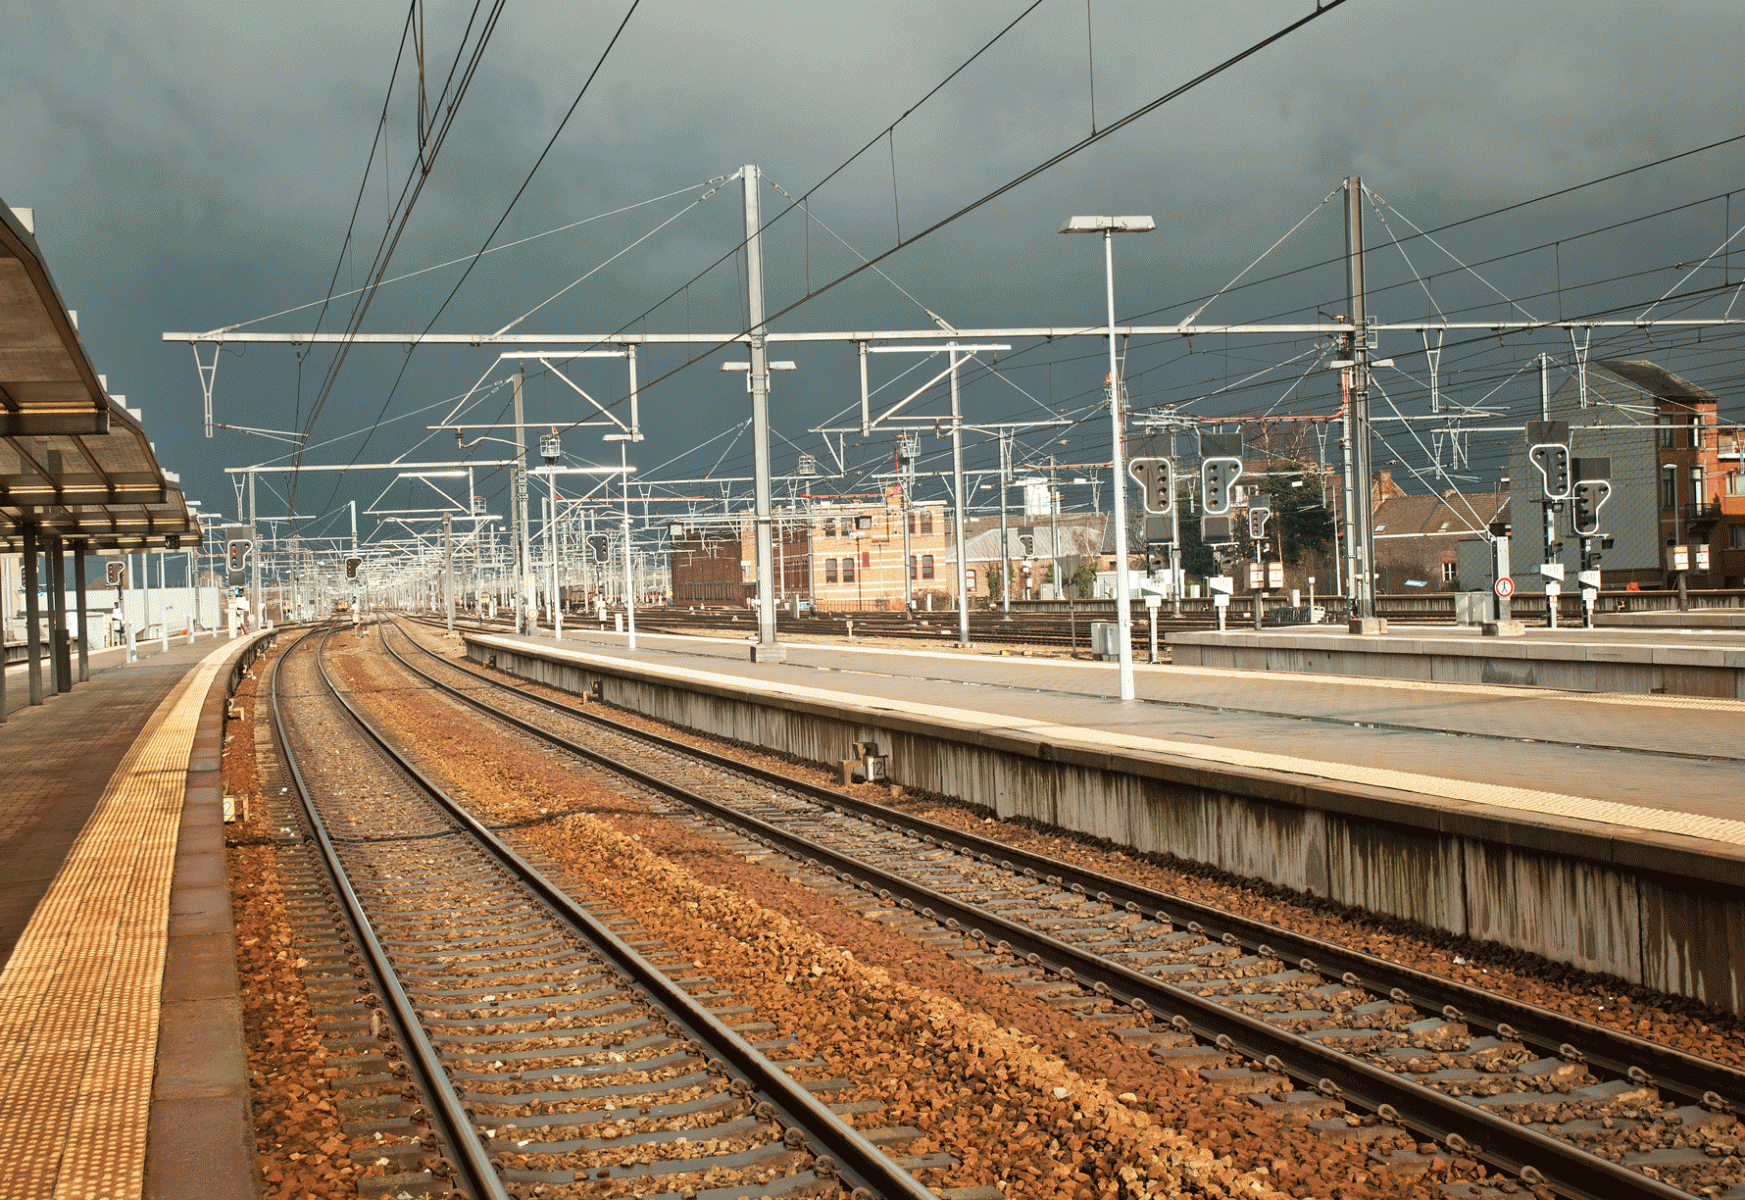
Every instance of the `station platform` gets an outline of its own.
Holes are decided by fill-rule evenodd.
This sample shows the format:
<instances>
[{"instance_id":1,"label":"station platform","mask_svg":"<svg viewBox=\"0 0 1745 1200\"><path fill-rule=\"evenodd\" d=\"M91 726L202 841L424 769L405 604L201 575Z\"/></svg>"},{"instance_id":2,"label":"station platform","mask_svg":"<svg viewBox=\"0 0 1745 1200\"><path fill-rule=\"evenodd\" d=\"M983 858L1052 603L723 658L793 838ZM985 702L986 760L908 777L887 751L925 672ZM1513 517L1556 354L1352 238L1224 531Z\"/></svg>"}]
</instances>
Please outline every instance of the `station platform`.
<instances>
[{"instance_id":1,"label":"station platform","mask_svg":"<svg viewBox=\"0 0 1745 1200\"><path fill-rule=\"evenodd\" d=\"M22 677L8 687L10 718L0 729L0 1195L15 1197L174 1195L253 1195L253 1169L229 893L224 866L221 759L225 702L238 675L270 634L144 649L132 665L92 655L90 680L35 707L22 702ZM162 1178L185 1177L177 1187L148 1187L148 1166Z\"/></svg>"},{"instance_id":2,"label":"station platform","mask_svg":"<svg viewBox=\"0 0 1745 1200\"><path fill-rule=\"evenodd\" d=\"M1514 636L1485 636L1479 627L1393 625L1386 634L1355 636L1338 627L1297 626L1263 630L1173 631L1167 636L1173 662L1185 665L1340 676L1540 687L1572 691L1703 697L1745 701L1745 631L1719 622L1733 610L1717 610L1719 617L1707 624L1642 623L1634 627L1568 628L1524 627ZM1640 613L1618 616L1694 618L1703 614Z\"/></svg>"},{"instance_id":3,"label":"station platform","mask_svg":"<svg viewBox=\"0 0 1745 1200\"><path fill-rule=\"evenodd\" d=\"M466 633L473 659L577 691L601 681L606 699L705 731L827 763L849 757L852 741L875 740L889 749L892 781L1160 853L1167 853L1473 936L1490 938L1739 1010L1745 995L1745 701L1135 664L1136 704L1117 702L1114 664L930 650L787 643L785 663L750 663L745 640L640 634L633 653L622 635L582 629L562 638Z\"/></svg>"}]
</instances>

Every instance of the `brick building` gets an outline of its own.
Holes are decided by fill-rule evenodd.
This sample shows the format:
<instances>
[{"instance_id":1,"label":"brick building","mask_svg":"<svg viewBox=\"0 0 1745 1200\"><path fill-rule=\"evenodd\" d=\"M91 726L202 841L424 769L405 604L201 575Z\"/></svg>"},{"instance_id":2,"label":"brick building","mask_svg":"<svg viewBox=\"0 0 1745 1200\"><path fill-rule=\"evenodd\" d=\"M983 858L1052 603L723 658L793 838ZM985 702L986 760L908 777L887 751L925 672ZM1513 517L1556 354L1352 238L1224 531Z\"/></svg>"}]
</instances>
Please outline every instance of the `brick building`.
<instances>
[{"instance_id":1,"label":"brick building","mask_svg":"<svg viewBox=\"0 0 1745 1200\"><path fill-rule=\"evenodd\" d=\"M904 512L899 491L893 489L881 500L817 500L798 507L778 508L772 513L778 601L795 597L822 610L847 611L901 608L905 598ZM683 522L671 539L673 602L682 606L743 606L756 596L755 524L748 510L721 517ZM910 555L907 570L914 594L931 591L949 595L955 590L948 566L949 528L943 504L916 504L908 510Z\"/></svg>"},{"instance_id":2,"label":"brick building","mask_svg":"<svg viewBox=\"0 0 1745 1200\"><path fill-rule=\"evenodd\" d=\"M1745 444L1739 426L1718 427L1716 395L1652 362L1641 360L1593 360L1584 372L1568 379L1548 400L1548 418L1569 423L1572 457L1609 457L1612 492L1600 515L1600 531L1616 540L1601 562L1603 585L1661 588L1674 583L1673 546L1706 546L1709 568L1701 571L1693 560L1684 582L1696 588L1739 587L1745 580ZM1511 450L1511 475L1515 482L1510 519L1514 529L1517 562L1538 561L1522 543L1538 544L1533 532L1543 529L1541 477L1529 461L1525 437ZM1563 544L1562 560L1572 576L1579 552L1567 504L1556 525Z\"/></svg>"}]
</instances>

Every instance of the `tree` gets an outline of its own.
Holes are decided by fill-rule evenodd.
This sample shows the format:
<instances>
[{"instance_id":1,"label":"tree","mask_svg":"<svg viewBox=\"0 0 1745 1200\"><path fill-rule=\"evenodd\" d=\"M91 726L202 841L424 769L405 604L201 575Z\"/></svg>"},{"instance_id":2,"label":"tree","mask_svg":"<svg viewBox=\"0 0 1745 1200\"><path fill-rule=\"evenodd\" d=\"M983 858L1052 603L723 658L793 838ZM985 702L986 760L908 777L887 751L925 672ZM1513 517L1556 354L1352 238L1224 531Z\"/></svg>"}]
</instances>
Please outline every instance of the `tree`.
<instances>
[{"instance_id":1,"label":"tree","mask_svg":"<svg viewBox=\"0 0 1745 1200\"><path fill-rule=\"evenodd\" d=\"M1271 475L1267 478L1264 488L1274 513L1267 534L1282 549L1282 560L1294 568L1307 559L1319 559L1332 547L1334 533L1334 516L1324 505L1318 488L1302 476ZM1300 487L1291 487L1293 478L1303 483Z\"/></svg>"},{"instance_id":2,"label":"tree","mask_svg":"<svg viewBox=\"0 0 1745 1200\"><path fill-rule=\"evenodd\" d=\"M1078 599L1090 598L1094 590L1097 571L1095 563L1089 562L1081 562L1072 576L1070 582L1077 592Z\"/></svg>"}]
</instances>

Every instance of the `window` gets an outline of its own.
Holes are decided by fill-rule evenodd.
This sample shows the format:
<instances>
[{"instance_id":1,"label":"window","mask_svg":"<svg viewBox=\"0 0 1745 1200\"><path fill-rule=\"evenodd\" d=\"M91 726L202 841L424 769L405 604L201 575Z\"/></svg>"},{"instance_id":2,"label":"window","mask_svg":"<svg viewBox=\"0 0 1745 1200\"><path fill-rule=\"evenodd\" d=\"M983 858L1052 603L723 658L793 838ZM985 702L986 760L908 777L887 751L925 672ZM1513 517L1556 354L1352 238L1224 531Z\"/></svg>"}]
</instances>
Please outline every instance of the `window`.
<instances>
[{"instance_id":1,"label":"window","mask_svg":"<svg viewBox=\"0 0 1745 1200\"><path fill-rule=\"evenodd\" d=\"M1733 472L1726 475L1726 489L1728 495L1745 495L1745 473Z\"/></svg>"},{"instance_id":2,"label":"window","mask_svg":"<svg viewBox=\"0 0 1745 1200\"><path fill-rule=\"evenodd\" d=\"M977 590L977 572L973 570L969 570L966 574L966 584L968 592L975 593Z\"/></svg>"},{"instance_id":3,"label":"window","mask_svg":"<svg viewBox=\"0 0 1745 1200\"><path fill-rule=\"evenodd\" d=\"M864 550L861 555L861 566L863 570L870 569L870 552Z\"/></svg>"},{"instance_id":4,"label":"window","mask_svg":"<svg viewBox=\"0 0 1745 1200\"><path fill-rule=\"evenodd\" d=\"M842 573L842 583L848 583L855 582L855 560L853 556L848 556L841 559Z\"/></svg>"},{"instance_id":5,"label":"window","mask_svg":"<svg viewBox=\"0 0 1745 1200\"><path fill-rule=\"evenodd\" d=\"M923 555L921 558L921 575L922 579L935 579L935 574L934 555Z\"/></svg>"},{"instance_id":6,"label":"window","mask_svg":"<svg viewBox=\"0 0 1745 1200\"><path fill-rule=\"evenodd\" d=\"M914 580L918 578L918 557L912 554L909 559L909 576L910 580Z\"/></svg>"},{"instance_id":7,"label":"window","mask_svg":"<svg viewBox=\"0 0 1745 1200\"><path fill-rule=\"evenodd\" d=\"M1739 524L1729 525L1729 547L1733 549L1745 549L1745 525Z\"/></svg>"},{"instance_id":8,"label":"window","mask_svg":"<svg viewBox=\"0 0 1745 1200\"><path fill-rule=\"evenodd\" d=\"M838 581L838 561L835 557L825 558L825 583L834 583Z\"/></svg>"},{"instance_id":9,"label":"window","mask_svg":"<svg viewBox=\"0 0 1745 1200\"><path fill-rule=\"evenodd\" d=\"M1661 508L1666 509L1673 509L1677 507L1677 487L1676 468L1671 464L1667 464L1663 467L1662 476L1662 489Z\"/></svg>"},{"instance_id":10,"label":"window","mask_svg":"<svg viewBox=\"0 0 1745 1200\"><path fill-rule=\"evenodd\" d=\"M1700 449L1703 444L1703 416L1693 414L1690 419L1690 426L1691 448Z\"/></svg>"},{"instance_id":11,"label":"window","mask_svg":"<svg viewBox=\"0 0 1745 1200\"><path fill-rule=\"evenodd\" d=\"M931 510L924 510L921 515L920 524L920 532L923 534L931 534L933 531L933 515Z\"/></svg>"},{"instance_id":12,"label":"window","mask_svg":"<svg viewBox=\"0 0 1745 1200\"><path fill-rule=\"evenodd\" d=\"M1441 566L1442 573L1441 575L1443 582L1454 582L1457 578L1457 563L1453 562L1444 562Z\"/></svg>"},{"instance_id":13,"label":"window","mask_svg":"<svg viewBox=\"0 0 1745 1200\"><path fill-rule=\"evenodd\" d=\"M1674 432L1671 417L1665 416L1656 417L1656 423L1659 428L1659 447L1669 449L1674 447Z\"/></svg>"},{"instance_id":14,"label":"window","mask_svg":"<svg viewBox=\"0 0 1745 1200\"><path fill-rule=\"evenodd\" d=\"M834 517L825 519L822 525L822 536L832 538L836 536L836 522Z\"/></svg>"}]
</instances>

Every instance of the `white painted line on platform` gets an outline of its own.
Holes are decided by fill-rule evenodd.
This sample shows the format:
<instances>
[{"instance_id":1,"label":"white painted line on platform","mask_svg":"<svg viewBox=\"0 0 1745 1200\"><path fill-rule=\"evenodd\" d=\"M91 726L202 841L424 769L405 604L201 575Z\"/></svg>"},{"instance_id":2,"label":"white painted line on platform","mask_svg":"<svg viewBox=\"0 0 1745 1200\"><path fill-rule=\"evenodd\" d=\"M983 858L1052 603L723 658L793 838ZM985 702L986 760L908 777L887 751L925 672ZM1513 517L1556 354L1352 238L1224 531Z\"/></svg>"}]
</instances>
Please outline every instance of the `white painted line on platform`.
<instances>
[{"instance_id":1,"label":"white painted line on platform","mask_svg":"<svg viewBox=\"0 0 1745 1200\"><path fill-rule=\"evenodd\" d=\"M490 637L504 649L561 656L581 664L625 669L668 680L739 686L752 693L807 699L836 707L928 717L984 729L1010 729L1056 744L1072 744L1153 752L1215 764L1322 778L1458 801L1745 845L1745 821L1664 810L1619 802L1352 764L1327 762L1265 752L1205 746L947 706L907 703L882 705L864 696L795 684L768 685L736 675L722 675L684 667L643 663L556 646L545 646Z\"/></svg>"}]
</instances>

